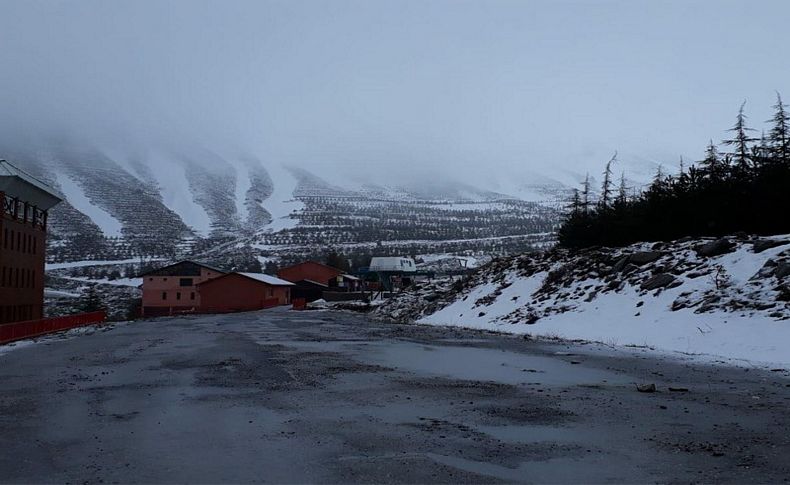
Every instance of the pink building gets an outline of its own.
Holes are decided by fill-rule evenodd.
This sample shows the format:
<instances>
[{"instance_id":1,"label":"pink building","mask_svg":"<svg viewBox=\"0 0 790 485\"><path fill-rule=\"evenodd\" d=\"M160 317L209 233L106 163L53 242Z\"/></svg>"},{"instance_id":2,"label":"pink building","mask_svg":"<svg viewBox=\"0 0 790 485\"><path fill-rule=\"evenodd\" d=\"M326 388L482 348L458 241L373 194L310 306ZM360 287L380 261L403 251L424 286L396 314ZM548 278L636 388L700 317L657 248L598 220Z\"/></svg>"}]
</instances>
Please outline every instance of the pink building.
<instances>
[{"instance_id":1,"label":"pink building","mask_svg":"<svg viewBox=\"0 0 790 485\"><path fill-rule=\"evenodd\" d=\"M197 289L197 285L225 274L223 270L204 264L192 261L183 261L151 271L142 275L142 317L169 315L175 313L200 311L200 295Z\"/></svg>"}]
</instances>

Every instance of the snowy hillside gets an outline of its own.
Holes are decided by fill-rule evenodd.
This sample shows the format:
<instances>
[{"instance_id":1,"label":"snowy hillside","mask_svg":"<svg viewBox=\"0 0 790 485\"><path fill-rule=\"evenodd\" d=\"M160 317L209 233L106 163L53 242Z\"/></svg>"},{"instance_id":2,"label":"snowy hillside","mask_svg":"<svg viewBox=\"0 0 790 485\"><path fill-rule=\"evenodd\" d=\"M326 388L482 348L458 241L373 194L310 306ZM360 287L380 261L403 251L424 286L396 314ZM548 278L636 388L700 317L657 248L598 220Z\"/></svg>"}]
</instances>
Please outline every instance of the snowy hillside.
<instances>
[{"instance_id":1,"label":"snowy hillside","mask_svg":"<svg viewBox=\"0 0 790 485\"><path fill-rule=\"evenodd\" d=\"M496 255L516 252L534 244L550 244L559 216L555 203L529 201L450 180L433 180L408 186L357 181L335 174L330 182L306 170L262 161L250 156L228 158L206 150L153 147L128 154L60 143L32 152L18 152L0 147L0 154L59 190L67 199L50 212L49 262L77 261L91 259L122 260L141 256L175 258L190 255L215 257L228 251L269 260L284 256L303 257L329 245L345 250L393 245L410 253L496 250ZM563 186L550 183L552 197L557 197Z\"/></svg>"},{"instance_id":2,"label":"snowy hillside","mask_svg":"<svg viewBox=\"0 0 790 485\"><path fill-rule=\"evenodd\" d=\"M672 243L642 244L620 249L591 249L577 253L555 250L543 255L526 255L494 261L467 280L443 288L429 285L387 303L376 311L383 316L391 315L428 324L458 326L548 337L591 340L614 345L645 346L662 350L721 357L745 361L790 363L790 352L786 345L790 338L790 235L767 238L676 241Z\"/></svg>"}]
</instances>

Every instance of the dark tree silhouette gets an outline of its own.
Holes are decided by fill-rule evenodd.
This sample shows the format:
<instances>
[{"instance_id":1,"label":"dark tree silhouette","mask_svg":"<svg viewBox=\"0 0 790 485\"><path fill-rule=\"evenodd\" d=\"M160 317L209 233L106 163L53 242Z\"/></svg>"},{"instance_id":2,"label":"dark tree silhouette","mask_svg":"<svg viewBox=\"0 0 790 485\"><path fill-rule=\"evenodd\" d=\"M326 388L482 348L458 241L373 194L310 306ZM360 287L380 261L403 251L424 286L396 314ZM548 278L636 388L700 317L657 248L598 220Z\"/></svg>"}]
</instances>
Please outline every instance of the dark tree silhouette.
<instances>
[{"instance_id":1,"label":"dark tree silhouette","mask_svg":"<svg viewBox=\"0 0 790 485\"><path fill-rule=\"evenodd\" d=\"M726 142L735 150L722 156L713 142L708 143L703 160L686 168L683 160L678 175L669 175L659 166L653 180L645 190L631 198L626 197L625 175L621 176L617 198L611 204L611 179L607 183L606 178L611 176L611 160L607 164L602 194L597 204L592 204L589 198L589 176L582 185L581 199L571 205L558 234L560 244L567 247L582 247L598 245L617 246L643 241L669 240L687 236L716 236L740 232L763 234L790 233L790 197L786 194L790 183L790 170L786 110L778 95L771 131L760 142L749 136L742 105L739 112L733 139Z\"/></svg>"}]
</instances>

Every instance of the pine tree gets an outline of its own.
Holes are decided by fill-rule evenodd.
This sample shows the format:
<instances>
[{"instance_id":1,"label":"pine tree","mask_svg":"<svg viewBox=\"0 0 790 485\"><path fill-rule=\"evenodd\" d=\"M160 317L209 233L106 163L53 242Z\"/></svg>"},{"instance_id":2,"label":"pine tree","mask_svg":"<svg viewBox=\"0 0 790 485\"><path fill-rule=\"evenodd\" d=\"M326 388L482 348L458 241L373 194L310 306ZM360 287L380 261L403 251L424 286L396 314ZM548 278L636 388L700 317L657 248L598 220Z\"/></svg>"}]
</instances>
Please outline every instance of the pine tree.
<instances>
[{"instance_id":1,"label":"pine tree","mask_svg":"<svg viewBox=\"0 0 790 485\"><path fill-rule=\"evenodd\" d=\"M589 174L587 174L583 183L582 184L581 203L582 213L587 214L590 208L590 181Z\"/></svg>"},{"instance_id":2,"label":"pine tree","mask_svg":"<svg viewBox=\"0 0 790 485\"><path fill-rule=\"evenodd\" d=\"M611 167L614 162L616 162L617 152L615 152L611 159L606 164L605 168L600 201L600 205L601 209L606 210L610 208L612 200L612 172Z\"/></svg>"},{"instance_id":3,"label":"pine tree","mask_svg":"<svg viewBox=\"0 0 790 485\"><path fill-rule=\"evenodd\" d=\"M615 203L619 206L625 206L628 200L627 192L628 190L626 183L625 173L621 171L621 175L618 190L618 195Z\"/></svg>"},{"instance_id":4,"label":"pine tree","mask_svg":"<svg viewBox=\"0 0 790 485\"><path fill-rule=\"evenodd\" d=\"M724 168L718 150L711 140L710 140L705 152L706 154L705 158L699 162L704 175L713 180L718 180L724 175Z\"/></svg>"},{"instance_id":5,"label":"pine tree","mask_svg":"<svg viewBox=\"0 0 790 485\"><path fill-rule=\"evenodd\" d=\"M754 130L746 126L746 121L747 117L744 113L746 101L744 101L741 106L737 115L735 124L729 131L734 133L733 138L723 141L724 144L734 146L734 150L732 154L733 159L736 163L736 167L743 172L747 171L750 167L750 150L749 145L758 139L748 136L748 133Z\"/></svg>"},{"instance_id":6,"label":"pine tree","mask_svg":"<svg viewBox=\"0 0 790 485\"><path fill-rule=\"evenodd\" d=\"M569 206L571 216L576 217L581 213L582 209L582 204L580 194L578 189L573 189L573 194L571 199L570 208Z\"/></svg>"},{"instance_id":7,"label":"pine tree","mask_svg":"<svg viewBox=\"0 0 790 485\"><path fill-rule=\"evenodd\" d=\"M786 166L790 163L790 133L788 130L788 123L790 123L790 116L786 110L786 106L782 101L781 95L777 92L777 103L774 105L775 113L773 117L769 122L773 122L773 126L769 134L769 140L772 146L773 155L778 162Z\"/></svg>"},{"instance_id":8,"label":"pine tree","mask_svg":"<svg viewBox=\"0 0 790 485\"><path fill-rule=\"evenodd\" d=\"M80 306L80 311L87 313L93 312L101 310L102 306L102 302L98 295L94 286L89 286L87 293L83 301Z\"/></svg>"}]
</instances>

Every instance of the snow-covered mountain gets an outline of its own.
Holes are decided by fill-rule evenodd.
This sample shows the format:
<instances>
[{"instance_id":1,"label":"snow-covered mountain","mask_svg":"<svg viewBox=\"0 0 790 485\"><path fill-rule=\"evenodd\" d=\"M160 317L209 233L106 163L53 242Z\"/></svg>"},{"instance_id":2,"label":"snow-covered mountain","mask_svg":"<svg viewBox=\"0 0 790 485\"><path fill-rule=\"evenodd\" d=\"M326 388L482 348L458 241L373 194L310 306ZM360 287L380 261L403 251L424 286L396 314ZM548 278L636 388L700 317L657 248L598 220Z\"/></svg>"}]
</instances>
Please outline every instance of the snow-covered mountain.
<instances>
[{"instance_id":1,"label":"snow-covered mountain","mask_svg":"<svg viewBox=\"0 0 790 485\"><path fill-rule=\"evenodd\" d=\"M389 247L393 251L413 252L428 247L440 250L522 250L528 245L550 243L559 217L558 202L570 188L557 180L535 177L533 195L543 189L545 197L520 197L464 183L436 178L408 184L394 184L377 181L331 183L314 173L298 167L288 167L247 156L230 158L205 150L178 150L159 148L126 153L62 144L34 151L0 150L0 155L62 192L66 200L51 211L50 261L73 261L87 259L123 259L139 257L177 257L190 254L207 255L244 251L254 253L261 261L284 254L306 256L331 246L342 249Z\"/></svg>"}]
</instances>

